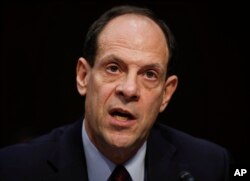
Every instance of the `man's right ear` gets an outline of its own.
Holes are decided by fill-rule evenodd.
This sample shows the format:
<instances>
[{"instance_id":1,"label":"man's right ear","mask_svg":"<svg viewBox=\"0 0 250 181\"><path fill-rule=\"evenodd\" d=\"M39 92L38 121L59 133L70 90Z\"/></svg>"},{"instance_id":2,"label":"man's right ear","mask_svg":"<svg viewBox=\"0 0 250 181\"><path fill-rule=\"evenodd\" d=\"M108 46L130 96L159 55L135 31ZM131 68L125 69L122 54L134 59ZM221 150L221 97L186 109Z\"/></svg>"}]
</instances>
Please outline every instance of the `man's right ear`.
<instances>
[{"instance_id":1,"label":"man's right ear","mask_svg":"<svg viewBox=\"0 0 250 181\"><path fill-rule=\"evenodd\" d=\"M88 63L84 58L80 57L78 60L78 61L76 69L76 79L77 87L79 94L83 96L86 95L87 90L87 86L90 72L91 72L91 69Z\"/></svg>"}]
</instances>

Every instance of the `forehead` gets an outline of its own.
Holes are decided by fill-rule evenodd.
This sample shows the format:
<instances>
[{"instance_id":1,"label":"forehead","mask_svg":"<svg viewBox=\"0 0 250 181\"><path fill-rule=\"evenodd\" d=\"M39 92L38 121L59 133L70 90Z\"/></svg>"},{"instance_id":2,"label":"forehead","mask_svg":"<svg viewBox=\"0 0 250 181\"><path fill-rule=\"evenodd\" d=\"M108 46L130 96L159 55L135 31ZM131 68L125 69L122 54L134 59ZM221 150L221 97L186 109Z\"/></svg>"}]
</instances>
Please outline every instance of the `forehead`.
<instances>
[{"instance_id":1,"label":"forehead","mask_svg":"<svg viewBox=\"0 0 250 181\"><path fill-rule=\"evenodd\" d=\"M98 50L97 54L99 54L117 47L125 49L130 51L130 53L135 52L143 53L152 56L156 56L161 59L168 60L169 54L166 41L164 34L161 29L154 21L149 18L145 16L132 14L126 14L117 17L113 19L105 26L103 30L100 34L98 40Z\"/></svg>"}]
</instances>

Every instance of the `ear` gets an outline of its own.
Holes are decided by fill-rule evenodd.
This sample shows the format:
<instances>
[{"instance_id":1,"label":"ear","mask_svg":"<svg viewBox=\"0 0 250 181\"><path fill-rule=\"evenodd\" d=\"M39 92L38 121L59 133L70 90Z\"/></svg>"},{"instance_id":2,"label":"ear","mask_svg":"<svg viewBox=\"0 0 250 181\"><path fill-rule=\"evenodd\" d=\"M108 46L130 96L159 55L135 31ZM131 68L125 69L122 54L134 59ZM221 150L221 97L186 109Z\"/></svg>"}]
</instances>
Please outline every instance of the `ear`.
<instances>
[{"instance_id":1,"label":"ear","mask_svg":"<svg viewBox=\"0 0 250 181\"><path fill-rule=\"evenodd\" d=\"M80 95L84 96L85 94L86 96L87 88L87 87L89 76L91 69L88 63L84 58L80 57L78 60L78 61L76 69L76 77L77 89Z\"/></svg>"},{"instance_id":2,"label":"ear","mask_svg":"<svg viewBox=\"0 0 250 181\"><path fill-rule=\"evenodd\" d=\"M164 111L164 110L168 104L171 98L177 87L178 81L178 79L176 75L171 75L173 76L169 76L165 82L164 92L163 97L162 103L160 107L160 112Z\"/></svg>"}]
</instances>

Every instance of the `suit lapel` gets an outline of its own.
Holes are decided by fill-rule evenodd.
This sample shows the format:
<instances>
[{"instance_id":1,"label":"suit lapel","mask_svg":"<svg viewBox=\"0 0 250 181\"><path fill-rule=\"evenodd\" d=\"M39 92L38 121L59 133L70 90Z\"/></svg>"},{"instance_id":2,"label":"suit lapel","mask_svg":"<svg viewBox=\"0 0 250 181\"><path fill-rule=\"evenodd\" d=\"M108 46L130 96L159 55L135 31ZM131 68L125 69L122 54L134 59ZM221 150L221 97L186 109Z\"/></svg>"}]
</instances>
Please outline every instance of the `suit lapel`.
<instances>
[{"instance_id":1,"label":"suit lapel","mask_svg":"<svg viewBox=\"0 0 250 181\"><path fill-rule=\"evenodd\" d=\"M159 125L155 125L151 132L151 134L149 137L147 145L146 164L146 180L148 181L159 180L171 180L169 181L179 180L179 175L182 170L185 170L185 165L182 165L182 164L175 161L176 147L171 143L172 142L168 139L172 137L165 131L163 133L159 127Z\"/></svg>"},{"instance_id":2,"label":"suit lapel","mask_svg":"<svg viewBox=\"0 0 250 181\"><path fill-rule=\"evenodd\" d=\"M87 174L86 163L84 153L81 133L82 127L82 121L78 121L78 122L74 124L71 126L67 127L62 130L63 133L61 137L62 137L57 144L59 144L55 147L57 148L51 155L47 162L53 172L43 180L47 181L58 180L63 181L67 181L71 180L78 181L87 181L88 179Z\"/></svg>"}]
</instances>

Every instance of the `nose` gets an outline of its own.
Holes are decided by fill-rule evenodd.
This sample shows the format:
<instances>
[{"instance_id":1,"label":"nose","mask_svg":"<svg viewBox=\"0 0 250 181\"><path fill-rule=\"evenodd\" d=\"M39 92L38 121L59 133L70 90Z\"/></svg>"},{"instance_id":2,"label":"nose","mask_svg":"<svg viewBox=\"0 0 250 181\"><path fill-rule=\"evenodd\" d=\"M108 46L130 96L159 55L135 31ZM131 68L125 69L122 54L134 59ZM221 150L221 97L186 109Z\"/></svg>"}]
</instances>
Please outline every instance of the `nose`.
<instances>
[{"instance_id":1,"label":"nose","mask_svg":"<svg viewBox=\"0 0 250 181\"><path fill-rule=\"evenodd\" d=\"M133 75L127 75L127 77L122 80L121 81L116 88L116 94L125 101L127 102L134 101L138 101L140 96L139 87L137 80L137 77Z\"/></svg>"}]
</instances>

